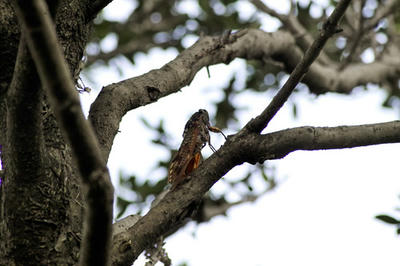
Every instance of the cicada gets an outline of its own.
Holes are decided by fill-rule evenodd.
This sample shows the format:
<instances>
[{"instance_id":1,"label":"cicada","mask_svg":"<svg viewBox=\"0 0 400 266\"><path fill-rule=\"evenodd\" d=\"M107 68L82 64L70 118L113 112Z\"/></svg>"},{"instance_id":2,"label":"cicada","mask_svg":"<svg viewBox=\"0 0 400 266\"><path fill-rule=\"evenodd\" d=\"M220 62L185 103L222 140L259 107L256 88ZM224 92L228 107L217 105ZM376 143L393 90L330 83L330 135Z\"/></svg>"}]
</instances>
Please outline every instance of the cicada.
<instances>
[{"instance_id":1,"label":"cicada","mask_svg":"<svg viewBox=\"0 0 400 266\"><path fill-rule=\"evenodd\" d=\"M168 182L172 184L171 191L179 184L195 169L199 166L201 159L201 151L207 143L209 145L213 152L216 152L215 148L211 145L209 131L220 133L226 138L222 131L218 128L210 125L208 112L201 108L199 111L193 114L186 124L184 129L182 142L177 153L172 160L169 168L168 177Z\"/></svg>"}]
</instances>

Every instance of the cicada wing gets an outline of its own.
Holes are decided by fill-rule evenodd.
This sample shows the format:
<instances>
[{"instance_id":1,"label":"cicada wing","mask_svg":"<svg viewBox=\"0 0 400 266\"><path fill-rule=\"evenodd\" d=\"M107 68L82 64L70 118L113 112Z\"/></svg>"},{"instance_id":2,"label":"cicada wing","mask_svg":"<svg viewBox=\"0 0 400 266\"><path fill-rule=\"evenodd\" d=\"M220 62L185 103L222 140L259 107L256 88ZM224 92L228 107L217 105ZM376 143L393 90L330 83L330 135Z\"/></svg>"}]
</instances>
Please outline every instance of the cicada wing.
<instances>
[{"instance_id":1,"label":"cicada wing","mask_svg":"<svg viewBox=\"0 0 400 266\"><path fill-rule=\"evenodd\" d=\"M198 167L201 161L201 152L197 153L193 156L188 156L182 161L182 165L172 163L170 169L168 182L172 183L172 190L180 183L194 170Z\"/></svg>"},{"instance_id":2,"label":"cicada wing","mask_svg":"<svg viewBox=\"0 0 400 266\"><path fill-rule=\"evenodd\" d=\"M194 170L198 167L201 161L201 152L197 153L192 158L185 169L185 172L186 176L188 175Z\"/></svg>"},{"instance_id":3,"label":"cicada wing","mask_svg":"<svg viewBox=\"0 0 400 266\"><path fill-rule=\"evenodd\" d=\"M191 164L192 158L193 157L188 154L186 154L186 155L179 158L179 160L174 160L171 164L171 166L169 172L169 177L168 179L169 183L172 183L172 189L173 189L180 183L184 180L187 175L186 170L189 164Z\"/></svg>"}]
</instances>

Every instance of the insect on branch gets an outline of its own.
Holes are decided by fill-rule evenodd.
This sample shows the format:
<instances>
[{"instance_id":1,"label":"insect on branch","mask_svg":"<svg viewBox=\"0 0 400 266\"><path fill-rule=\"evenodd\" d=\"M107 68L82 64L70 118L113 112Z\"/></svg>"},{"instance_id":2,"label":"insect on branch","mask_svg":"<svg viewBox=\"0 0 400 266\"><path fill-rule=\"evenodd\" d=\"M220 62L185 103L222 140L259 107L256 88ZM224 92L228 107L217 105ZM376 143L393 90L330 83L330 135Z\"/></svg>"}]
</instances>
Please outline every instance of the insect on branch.
<instances>
[{"instance_id":1,"label":"insect on branch","mask_svg":"<svg viewBox=\"0 0 400 266\"><path fill-rule=\"evenodd\" d=\"M215 154L216 150L211 144L209 131L222 134L226 140L225 134L218 128L210 125L208 112L202 108L199 111L193 114L186 124L183 134L183 140L176 155L171 162L168 174L168 182L172 183L172 190L180 183L195 169L200 165L201 157L201 151L207 143Z\"/></svg>"}]
</instances>

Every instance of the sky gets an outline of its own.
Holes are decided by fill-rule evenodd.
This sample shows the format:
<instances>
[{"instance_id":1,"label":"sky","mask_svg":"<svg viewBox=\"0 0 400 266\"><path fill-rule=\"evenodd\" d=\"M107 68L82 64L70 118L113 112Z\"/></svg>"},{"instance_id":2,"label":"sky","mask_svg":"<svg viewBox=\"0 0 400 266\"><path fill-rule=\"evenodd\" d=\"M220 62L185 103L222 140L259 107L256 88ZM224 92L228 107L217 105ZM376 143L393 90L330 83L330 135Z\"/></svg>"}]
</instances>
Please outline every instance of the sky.
<instances>
[{"instance_id":1,"label":"sky","mask_svg":"<svg viewBox=\"0 0 400 266\"><path fill-rule=\"evenodd\" d=\"M399 207L400 181L398 171L398 152L400 144L386 144L352 149L321 151L297 151L280 160L267 162L275 168L279 184L276 189L266 194L254 203L248 203L231 209L226 217L215 217L210 223L198 225L191 223L176 234L167 239L165 247L175 266L184 261L192 266L203 265L278 265L381 265L392 266L399 264L398 252L400 245L400 239L395 233L395 228L380 222L373 217L384 212L396 216L395 208ZM210 66L210 79L204 69L199 72L190 86L155 103L130 112L124 117L120 125L120 133L116 136L108 164L117 193L128 193L117 186L119 172L157 179L167 175L162 171L153 171L155 160L167 159L168 153L151 145L152 133L146 129L140 121L142 117L156 125L161 118L165 120L166 130L173 133L176 147L180 144L183 128L190 115L201 108L209 110L211 122L216 109L211 105L222 97L220 87L227 83L232 72L245 69L244 60L235 60L228 65ZM298 117L293 119L291 104L286 104L268 126L267 132L300 126L334 126L384 122L399 119L399 110L384 109L380 106L385 96L382 90L368 85L368 91L358 89L350 96L337 95L329 93L318 97L311 95L304 88L290 98L298 104ZM123 58L116 59L111 63L123 69L122 76L112 69L97 68L91 94L81 94L83 108L86 112L102 86L145 73L170 61L177 55L175 50L152 49L148 55L137 55L135 59L136 65L132 66ZM260 113L270 101L273 92L253 93L248 92L235 98L235 105L246 108L237 113L242 125ZM107 9L106 14L111 17L124 18L123 10L130 10L127 1L115 0ZM263 30L273 31L276 23L263 15ZM225 178L236 178L246 166L240 166L231 171ZM245 1L241 1L243 17L254 11ZM102 44L106 50L115 45L115 37L111 36ZM216 148L223 144L223 138L212 134L212 143ZM212 189L217 193L227 189L223 182L218 182ZM239 71L238 82L243 82L245 71ZM134 265L144 265L145 261L142 256ZM206 147L202 155L208 157L212 152ZM233 134L237 127L227 129L226 134ZM230 198L235 200L235 192L231 192ZM196 40L188 39L187 45ZM182 1L186 5L192 1Z\"/></svg>"}]
</instances>

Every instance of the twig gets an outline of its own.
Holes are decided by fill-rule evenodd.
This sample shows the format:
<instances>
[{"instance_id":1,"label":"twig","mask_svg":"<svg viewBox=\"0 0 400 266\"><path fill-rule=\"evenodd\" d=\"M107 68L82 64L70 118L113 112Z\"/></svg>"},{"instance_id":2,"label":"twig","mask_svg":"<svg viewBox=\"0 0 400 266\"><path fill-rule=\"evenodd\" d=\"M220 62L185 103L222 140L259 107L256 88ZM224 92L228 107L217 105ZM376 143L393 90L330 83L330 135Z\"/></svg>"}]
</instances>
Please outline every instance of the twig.
<instances>
[{"instance_id":1,"label":"twig","mask_svg":"<svg viewBox=\"0 0 400 266\"><path fill-rule=\"evenodd\" d=\"M334 34L340 31L337 27L337 25L342 17L351 0L341 0L338 4L334 11L324 24L318 38L314 42L306 52L299 64L295 68L287 81L268 106L260 115L248 123L245 128L251 132L260 133L267 125L287 100L290 95L306 73L313 62L317 57L328 39Z\"/></svg>"},{"instance_id":2,"label":"twig","mask_svg":"<svg viewBox=\"0 0 400 266\"><path fill-rule=\"evenodd\" d=\"M165 241L164 243L164 238L162 235L155 245L149 248L145 251L145 255L148 260L145 265L146 266L151 266L156 265L157 262L160 262L164 264L164 266L169 266L171 265L171 261L164 247Z\"/></svg>"},{"instance_id":3,"label":"twig","mask_svg":"<svg viewBox=\"0 0 400 266\"><path fill-rule=\"evenodd\" d=\"M390 14L395 12L400 6L400 2L397 0L388 0L388 1L378 7L375 12L375 16L369 20L367 20L365 24L364 31L367 31L372 29L377 26L380 20L386 17Z\"/></svg>"},{"instance_id":4,"label":"twig","mask_svg":"<svg viewBox=\"0 0 400 266\"><path fill-rule=\"evenodd\" d=\"M280 20L281 22L289 32L291 32L296 39L296 42L303 51L305 51L313 44L314 40L310 33L306 30L297 18L295 14L296 5L294 0L291 3L289 13L288 15L281 14L270 8L260 0L250 0L257 8L263 12ZM319 60L324 64L331 64L331 61L327 55L322 51Z\"/></svg>"},{"instance_id":5,"label":"twig","mask_svg":"<svg viewBox=\"0 0 400 266\"><path fill-rule=\"evenodd\" d=\"M375 15L371 19L365 20L362 14L362 10L364 5L365 5L365 1L360 1L360 6L358 12L357 30L354 37L351 45L349 49L349 54L339 67L338 70L342 70L348 66L352 62L353 62L356 55L356 51L362 39L365 38L366 34L377 26L380 20L395 12L398 7L400 6L399 1L393 0L389 0L383 5L382 5L375 10ZM375 40L375 34L371 36L367 37L371 40L366 39L366 42L373 43Z\"/></svg>"},{"instance_id":6,"label":"twig","mask_svg":"<svg viewBox=\"0 0 400 266\"><path fill-rule=\"evenodd\" d=\"M357 3L359 3L358 18L356 25L357 31L356 29L355 35L352 41L351 45L349 49L349 53L345 60L344 59L338 69L342 70L350 63L351 63L356 55L356 52L360 42L365 32L364 29L364 17L362 13L362 10L365 4L366 0L362 0ZM357 12L357 10L354 11Z\"/></svg>"}]
</instances>

